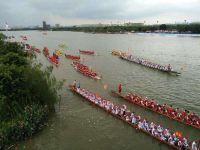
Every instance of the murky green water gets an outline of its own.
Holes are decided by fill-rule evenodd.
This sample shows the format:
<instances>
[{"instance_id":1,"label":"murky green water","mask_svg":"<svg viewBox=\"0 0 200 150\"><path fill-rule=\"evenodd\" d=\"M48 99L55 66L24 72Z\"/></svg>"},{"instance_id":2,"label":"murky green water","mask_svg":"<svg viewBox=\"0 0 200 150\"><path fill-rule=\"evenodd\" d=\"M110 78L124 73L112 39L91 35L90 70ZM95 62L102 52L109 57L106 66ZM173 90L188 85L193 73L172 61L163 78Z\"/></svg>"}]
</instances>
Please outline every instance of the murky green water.
<instances>
[{"instance_id":1,"label":"murky green water","mask_svg":"<svg viewBox=\"0 0 200 150\"><path fill-rule=\"evenodd\" d=\"M117 150L138 150L145 149L160 150L171 149L160 143L154 139L148 136L138 132L129 126L107 114L103 111L91 105L83 99L71 93L66 86L76 79L81 81L81 86L108 98L119 104L126 104L130 110L134 111L150 121L154 121L172 129L173 131L178 130L182 131L184 135L188 135L195 139L200 137L200 131L168 119L128 103L123 100L118 98L114 98L109 94L109 90L115 89L119 83L126 84L123 88L123 92L134 91L139 94L156 100L160 103L164 103L171 104L178 107L194 111L200 115L200 40L200 36L191 36L147 34L126 34L122 35L118 34L91 34L72 32L49 32L45 35L38 31L29 31L25 32L7 32L8 35L14 35L18 37L21 35L27 35L29 43L40 48L46 46L53 51L60 43L64 43L68 45L68 49L63 51L66 53L78 54L78 49L89 49L97 51L97 56L89 56L81 55L83 62L91 67L103 76L102 81L96 81L81 75L72 68L71 61L61 57L61 64L59 68L54 68L54 73L57 79L66 79L66 83L62 93L61 107L50 120L50 126L46 128L30 140L20 143L18 149L39 150L90 150L100 150L104 149ZM161 64L166 64L170 63L176 70L182 72L181 76L173 76L124 61L110 54L113 49L120 50L124 50L134 54L148 59ZM51 65L42 54L38 56L39 61L46 65ZM104 84L108 84L108 88L106 91L103 87Z\"/></svg>"}]
</instances>

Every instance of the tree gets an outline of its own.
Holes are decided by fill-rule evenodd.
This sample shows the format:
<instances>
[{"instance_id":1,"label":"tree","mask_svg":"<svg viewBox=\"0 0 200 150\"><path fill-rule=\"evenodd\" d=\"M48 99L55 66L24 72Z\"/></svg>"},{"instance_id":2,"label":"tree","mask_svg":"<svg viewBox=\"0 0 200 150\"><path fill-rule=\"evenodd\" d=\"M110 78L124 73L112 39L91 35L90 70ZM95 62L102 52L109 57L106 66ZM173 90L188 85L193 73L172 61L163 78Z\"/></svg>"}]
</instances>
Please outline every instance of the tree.
<instances>
[{"instance_id":1,"label":"tree","mask_svg":"<svg viewBox=\"0 0 200 150\"><path fill-rule=\"evenodd\" d=\"M167 25L165 24L161 24L159 27L160 30L166 30L167 29Z\"/></svg>"}]
</instances>

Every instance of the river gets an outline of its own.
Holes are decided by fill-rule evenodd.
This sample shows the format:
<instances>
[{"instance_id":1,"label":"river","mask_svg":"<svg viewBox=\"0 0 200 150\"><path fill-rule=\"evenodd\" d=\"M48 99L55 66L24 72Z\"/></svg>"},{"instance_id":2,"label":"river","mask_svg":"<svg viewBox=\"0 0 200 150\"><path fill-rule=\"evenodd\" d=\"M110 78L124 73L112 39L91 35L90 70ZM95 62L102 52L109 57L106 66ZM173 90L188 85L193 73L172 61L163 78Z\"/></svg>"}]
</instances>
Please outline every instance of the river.
<instances>
[{"instance_id":1,"label":"river","mask_svg":"<svg viewBox=\"0 0 200 150\"><path fill-rule=\"evenodd\" d=\"M110 96L110 90L117 89L118 83L127 84L123 86L123 92L127 92L132 91L148 98L155 99L162 104L171 104L178 107L193 111L200 115L200 36L188 35L152 34L91 34L79 32L49 32L45 35L38 31L19 31L15 32L3 32L8 35L15 35L18 39L20 35L26 35L29 43L39 48L47 46L52 53L55 48L59 48L57 44L64 43L69 47L62 52L73 54L78 54L78 49L87 49L94 50L98 55L92 56L81 55L81 60L96 71L103 77L101 81L96 81L85 76L75 71L71 65L71 61L61 57L61 64L58 68L54 68L53 73L58 80L66 79L62 92L61 106L51 118L49 122L50 125L32 138L27 141L19 143L18 149L37 150L101 150L105 149L114 150L139 150L143 149L162 150L172 149L171 148L144 134L139 132L98 108L91 105L82 98L70 92L68 87L75 79L80 81L81 86L99 94L119 104L126 104L130 110L135 112L143 117L169 128L174 131L178 130L183 132L183 135L189 136L193 139L200 138L200 131L174 121L128 103L121 99ZM181 76L174 76L147 68L142 66L124 61L110 54L113 49L118 50L124 50L137 56L145 58L161 64L171 64L175 70L181 72ZM45 65L51 65L42 54L38 54L38 61ZM108 84L108 89L104 89L104 84Z\"/></svg>"}]
</instances>

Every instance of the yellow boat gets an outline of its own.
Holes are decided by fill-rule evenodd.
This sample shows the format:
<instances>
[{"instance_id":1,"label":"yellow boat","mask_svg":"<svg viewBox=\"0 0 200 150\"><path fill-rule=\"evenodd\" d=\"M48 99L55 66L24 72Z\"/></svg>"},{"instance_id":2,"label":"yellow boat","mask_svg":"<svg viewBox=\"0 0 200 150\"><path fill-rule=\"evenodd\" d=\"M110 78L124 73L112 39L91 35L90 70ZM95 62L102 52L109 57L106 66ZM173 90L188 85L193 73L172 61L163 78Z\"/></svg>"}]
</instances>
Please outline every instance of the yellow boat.
<instances>
[{"instance_id":1,"label":"yellow boat","mask_svg":"<svg viewBox=\"0 0 200 150\"><path fill-rule=\"evenodd\" d=\"M115 56L126 56L128 54L126 52L118 51L112 51L112 53L111 54Z\"/></svg>"},{"instance_id":2,"label":"yellow boat","mask_svg":"<svg viewBox=\"0 0 200 150\"><path fill-rule=\"evenodd\" d=\"M55 54L58 56L61 56L63 53L59 50L55 50Z\"/></svg>"}]
</instances>

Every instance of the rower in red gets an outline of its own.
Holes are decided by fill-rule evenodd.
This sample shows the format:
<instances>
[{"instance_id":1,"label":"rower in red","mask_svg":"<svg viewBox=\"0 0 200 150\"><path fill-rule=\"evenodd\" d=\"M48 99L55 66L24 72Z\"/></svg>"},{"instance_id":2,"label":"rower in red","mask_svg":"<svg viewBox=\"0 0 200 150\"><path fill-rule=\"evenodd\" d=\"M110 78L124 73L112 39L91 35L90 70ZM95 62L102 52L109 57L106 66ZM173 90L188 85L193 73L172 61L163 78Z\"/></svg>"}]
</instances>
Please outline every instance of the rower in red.
<instances>
[{"instance_id":1,"label":"rower in red","mask_svg":"<svg viewBox=\"0 0 200 150\"><path fill-rule=\"evenodd\" d=\"M120 83L118 86L118 91L121 95L122 88L122 85Z\"/></svg>"}]
</instances>

